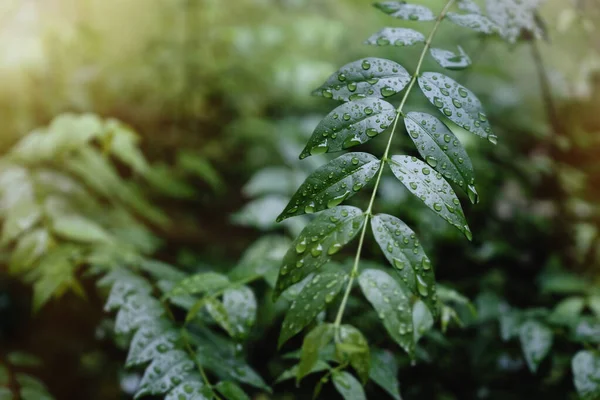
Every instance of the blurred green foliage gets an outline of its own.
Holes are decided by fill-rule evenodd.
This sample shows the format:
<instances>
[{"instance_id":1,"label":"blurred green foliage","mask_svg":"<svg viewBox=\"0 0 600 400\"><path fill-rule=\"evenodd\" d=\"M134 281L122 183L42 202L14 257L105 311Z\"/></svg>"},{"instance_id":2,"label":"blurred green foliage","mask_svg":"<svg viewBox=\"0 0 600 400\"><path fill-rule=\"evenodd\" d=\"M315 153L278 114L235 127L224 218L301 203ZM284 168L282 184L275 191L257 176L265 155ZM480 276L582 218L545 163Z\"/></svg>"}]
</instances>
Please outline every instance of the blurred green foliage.
<instances>
[{"instance_id":1,"label":"blurred green foliage","mask_svg":"<svg viewBox=\"0 0 600 400\"><path fill-rule=\"evenodd\" d=\"M2 216L8 215L12 205L30 215L32 202L21 201L35 195L71 206L49 208L71 216L62 228L45 219L35 219L36 228L13 242L25 226L3 218L4 249L0 271L0 387L8 375L15 390L30 384L39 391L45 386L29 377L17 382L21 369L40 377L56 399L127 399L139 383L140 373L123 370L125 340L114 338L88 269L79 268L100 242L104 257L118 247L181 266L186 275L214 270L237 280L254 271L266 279L251 283L260 310L250 336L243 342L246 359L269 384L293 365L293 353L282 357L275 349L285 305L271 302L273 276L290 238L300 231L308 219L296 218L277 225L273 221L304 178L329 157L297 159L310 133L331 106L308 93L341 65L366 55L387 57L412 67L419 49L372 49L360 44L372 33L394 22L357 0L56 0L41 2L6 0L0 4L0 121ZM405 399L577 399L576 390L598 383L600 227L600 151L599 7L592 1L547 0L539 10L548 30L549 41L520 41L510 46L453 26L442 27L437 46L454 51L459 44L473 58L473 68L450 75L473 90L484 103L500 144L494 150L481 147L466 132L456 131L476 166L480 204L464 208L475 238L470 246L392 178L382 180L379 211L398 215L415 229L445 288L446 334L430 329L419 342L415 366L384 336L378 319L361 300L348 302L348 322L366 332L371 345L382 349L371 356L392 368ZM38 270L15 268L35 256L41 239L46 245L65 242L76 247L82 258L68 260L51 277L63 276L62 285L48 288ZM290 380L276 386L276 397L262 391L253 398L309 399L319 375L309 375L298 390ZM56 178L82 153L99 163L82 170L75 195ZM68 293L30 318L31 290L7 274L23 272L35 284L36 306L70 287L85 298ZM14 351L24 349L40 356L41 366L14 364ZM541 333L552 346L528 347L531 336ZM405 138L394 143L394 151L412 153L411 143ZM384 398L384 390L370 383L366 390L370 398ZM364 250L368 259L384 262L374 244ZM385 143L373 140L364 148L380 154ZM416 96L409 101L414 108L428 109L426 101ZM442 0L418 1L439 11ZM366 194L357 194L350 204L366 204ZM322 398L337 396L326 384ZM342 252L341 259L352 257L352 249ZM294 340L284 351L299 347ZM433 59L425 67L436 69Z\"/></svg>"}]
</instances>

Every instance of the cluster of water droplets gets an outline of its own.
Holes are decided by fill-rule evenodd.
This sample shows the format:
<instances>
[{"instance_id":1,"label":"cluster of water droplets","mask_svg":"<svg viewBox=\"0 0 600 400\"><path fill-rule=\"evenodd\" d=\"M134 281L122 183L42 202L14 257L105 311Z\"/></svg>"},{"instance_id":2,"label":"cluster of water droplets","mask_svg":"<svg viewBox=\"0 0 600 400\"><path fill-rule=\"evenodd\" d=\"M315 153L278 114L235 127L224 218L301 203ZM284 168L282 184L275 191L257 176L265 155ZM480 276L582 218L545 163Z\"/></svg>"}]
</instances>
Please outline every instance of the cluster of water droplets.
<instances>
[{"instance_id":1,"label":"cluster of water droplets","mask_svg":"<svg viewBox=\"0 0 600 400\"><path fill-rule=\"evenodd\" d=\"M395 118L395 108L387 102L374 98L367 98L343 104L335 109L319 123L301 154L300 159L313 155L344 150L366 142L388 128Z\"/></svg>"},{"instance_id":2,"label":"cluster of water droplets","mask_svg":"<svg viewBox=\"0 0 600 400\"><path fill-rule=\"evenodd\" d=\"M494 145L497 141L497 137L493 135L487 117L483 112L482 107L480 102L474 94L447 76L437 73L431 73L427 72L422 74L418 79L419 85L425 95L432 104L436 107L449 119L466 130L482 137L487 138Z\"/></svg>"},{"instance_id":3,"label":"cluster of water droplets","mask_svg":"<svg viewBox=\"0 0 600 400\"><path fill-rule=\"evenodd\" d=\"M313 172L299 188L277 220L281 220L296 215L313 213L338 206L344 201L351 197L373 178L380 166L380 161L370 154L366 153L347 153L335 159Z\"/></svg>"},{"instance_id":4,"label":"cluster of water droplets","mask_svg":"<svg viewBox=\"0 0 600 400\"><path fill-rule=\"evenodd\" d=\"M348 206L340 206L323 212L304 229L294 242L284 258L279 274L277 289L279 293L290 286L299 282L311 273L319 269L335 254L356 235L364 222L364 215L360 209Z\"/></svg>"},{"instance_id":5,"label":"cluster of water droplets","mask_svg":"<svg viewBox=\"0 0 600 400\"><path fill-rule=\"evenodd\" d=\"M432 21L436 19L435 14L428 8L422 5L408 4L403 1L383 1L385 2L376 3L375 7L387 14L393 17L405 20L414 21Z\"/></svg>"},{"instance_id":6,"label":"cluster of water droplets","mask_svg":"<svg viewBox=\"0 0 600 400\"><path fill-rule=\"evenodd\" d=\"M398 46L410 46L419 43L425 42L425 38L423 34L412 29L406 28L391 28L387 27L374 34L366 40L365 44L380 46L387 46L391 45Z\"/></svg>"},{"instance_id":7,"label":"cluster of water droplets","mask_svg":"<svg viewBox=\"0 0 600 400\"><path fill-rule=\"evenodd\" d=\"M344 66L337 72L332 75L322 86L314 91L313 94L336 100L351 101L369 97L382 98L389 97L399 92L407 85L410 80L410 76L406 70L399 64L389 60L371 57L355 61Z\"/></svg>"},{"instance_id":8,"label":"cluster of water droplets","mask_svg":"<svg viewBox=\"0 0 600 400\"><path fill-rule=\"evenodd\" d=\"M390 166L394 174L408 190L424 202L427 206L433 210L445 220L463 232L467 238L471 239L472 235L466 221L459 201L452 189L439 172L435 172L430 170L428 165L419 160L415 157L405 156L393 156Z\"/></svg>"}]
</instances>

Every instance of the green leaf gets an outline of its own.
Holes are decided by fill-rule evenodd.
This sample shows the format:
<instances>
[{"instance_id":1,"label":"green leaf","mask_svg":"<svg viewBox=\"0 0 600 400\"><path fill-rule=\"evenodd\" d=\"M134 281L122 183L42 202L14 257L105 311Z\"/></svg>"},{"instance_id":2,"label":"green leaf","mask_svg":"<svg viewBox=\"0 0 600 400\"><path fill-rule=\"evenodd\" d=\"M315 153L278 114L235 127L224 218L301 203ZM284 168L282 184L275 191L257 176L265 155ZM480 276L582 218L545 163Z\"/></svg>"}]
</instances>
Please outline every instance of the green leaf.
<instances>
[{"instance_id":1,"label":"green leaf","mask_svg":"<svg viewBox=\"0 0 600 400\"><path fill-rule=\"evenodd\" d=\"M500 315L499 320L501 337L503 341L508 341L519 334L520 329L523 319L520 313L513 311L509 311L508 313Z\"/></svg>"},{"instance_id":2,"label":"green leaf","mask_svg":"<svg viewBox=\"0 0 600 400\"><path fill-rule=\"evenodd\" d=\"M111 290L104 308L105 311L110 311L118 309L125 304L127 296L131 295L135 293L148 294L152 293L152 288L150 284L142 278L132 274L127 274L123 276L112 285Z\"/></svg>"},{"instance_id":3,"label":"green leaf","mask_svg":"<svg viewBox=\"0 0 600 400\"><path fill-rule=\"evenodd\" d=\"M223 294L223 305L227 313L229 321L235 337L243 339L247 337L256 320L257 303L256 298L253 292L250 288L245 286L237 288L226 289Z\"/></svg>"},{"instance_id":4,"label":"green leaf","mask_svg":"<svg viewBox=\"0 0 600 400\"><path fill-rule=\"evenodd\" d=\"M432 210L449 223L454 226L466 236L471 241L472 235L463 212L459 201L456 195L448 183L443 179L442 175L436 172L432 172L428 165L414 157L406 156L392 156L389 164L394 174L408 190L421 200Z\"/></svg>"},{"instance_id":5,"label":"green leaf","mask_svg":"<svg viewBox=\"0 0 600 400\"><path fill-rule=\"evenodd\" d=\"M339 332L338 341L336 341L336 352L339 360L343 363L347 360L354 369L361 380L363 385L366 384L369 378L370 362L370 353L368 343L366 339L358 329L350 325L341 325L339 328Z\"/></svg>"},{"instance_id":6,"label":"green leaf","mask_svg":"<svg viewBox=\"0 0 600 400\"><path fill-rule=\"evenodd\" d=\"M276 379L275 384L291 379L295 379L298 374L298 365L294 365L294 366L286 370ZM325 361L318 360L308 374L316 373L330 369L330 367Z\"/></svg>"},{"instance_id":7,"label":"green leaf","mask_svg":"<svg viewBox=\"0 0 600 400\"><path fill-rule=\"evenodd\" d=\"M20 400L52 400L54 399L48 392L46 387L42 381L30 375L22 373L19 373L15 375L16 380L21 387L20 394Z\"/></svg>"},{"instance_id":8,"label":"green leaf","mask_svg":"<svg viewBox=\"0 0 600 400\"><path fill-rule=\"evenodd\" d=\"M21 200L7 210L6 218L3 222L2 233L0 240L0 244L4 246L8 244L33 227L39 222L42 216L41 210L38 204L33 200L22 198Z\"/></svg>"},{"instance_id":9,"label":"green leaf","mask_svg":"<svg viewBox=\"0 0 600 400\"><path fill-rule=\"evenodd\" d=\"M472 163L466 151L451 130L439 119L426 113L410 112L405 116L405 126L419 153L428 163L432 167L446 178L453 182L466 192L473 204L478 203L478 195L474 185L474 173Z\"/></svg>"},{"instance_id":10,"label":"green leaf","mask_svg":"<svg viewBox=\"0 0 600 400\"><path fill-rule=\"evenodd\" d=\"M0 365L0 385L5 386L7 386L9 384L10 378L10 373L8 369L5 365L1 364Z\"/></svg>"},{"instance_id":11,"label":"green leaf","mask_svg":"<svg viewBox=\"0 0 600 400\"><path fill-rule=\"evenodd\" d=\"M400 285L397 281L384 271L373 269L364 269L359 277L359 283L364 294L382 320L383 324L390 335L411 357L414 355L413 321L410 300L406 294L406 289Z\"/></svg>"},{"instance_id":12,"label":"green leaf","mask_svg":"<svg viewBox=\"0 0 600 400\"><path fill-rule=\"evenodd\" d=\"M520 341L527 364L531 372L536 372L539 365L551 349L553 341L553 333L549 327L535 320L529 320L522 324L519 330Z\"/></svg>"},{"instance_id":13,"label":"green leaf","mask_svg":"<svg viewBox=\"0 0 600 400\"><path fill-rule=\"evenodd\" d=\"M473 93L452 79L442 74L429 72L425 72L418 77L419 85L422 91L431 103L440 110L441 113L461 127L468 131L484 138L488 138L491 143L496 143L497 137L492 132L487 117L484 113L481 103Z\"/></svg>"},{"instance_id":14,"label":"green leaf","mask_svg":"<svg viewBox=\"0 0 600 400\"><path fill-rule=\"evenodd\" d=\"M31 268L34 264L49 248L51 240L48 230L39 228L25 233L18 241L10 256L9 273L14 274L23 272Z\"/></svg>"},{"instance_id":15,"label":"green leaf","mask_svg":"<svg viewBox=\"0 0 600 400\"><path fill-rule=\"evenodd\" d=\"M585 298L577 296L573 296L563 300L554 307L552 313L549 317L549 321L553 323L567 325L567 326L572 324L578 319L582 312L584 308L585 304Z\"/></svg>"},{"instance_id":16,"label":"green leaf","mask_svg":"<svg viewBox=\"0 0 600 400\"><path fill-rule=\"evenodd\" d=\"M580 351L572 358L572 370L574 378L574 384L580 397L584 400L594 400L600 398L600 356L597 352L587 351Z\"/></svg>"},{"instance_id":17,"label":"green leaf","mask_svg":"<svg viewBox=\"0 0 600 400\"><path fill-rule=\"evenodd\" d=\"M14 396L12 392L9 388L5 387L0 387L0 400L13 400L14 398Z\"/></svg>"},{"instance_id":18,"label":"green leaf","mask_svg":"<svg viewBox=\"0 0 600 400\"><path fill-rule=\"evenodd\" d=\"M319 353L333 340L335 331L335 326L329 323L325 323L316 327L305 336L302 347L301 356L297 371L297 383L305 376L311 373L319 358Z\"/></svg>"},{"instance_id":19,"label":"green leaf","mask_svg":"<svg viewBox=\"0 0 600 400\"><path fill-rule=\"evenodd\" d=\"M489 35L499 32L499 28L496 24L486 17L480 14L470 13L472 14L461 14L450 12L446 16L448 20L457 25L466 28L473 30L477 32Z\"/></svg>"},{"instance_id":20,"label":"green leaf","mask_svg":"<svg viewBox=\"0 0 600 400\"><path fill-rule=\"evenodd\" d=\"M284 290L300 281L317 270L330 259L332 255L336 253L356 236L365 221L364 213L359 208L348 206L339 206L319 214L309 225L308 224L292 244L285 256L280 271L274 294L275 299L279 297Z\"/></svg>"},{"instance_id":21,"label":"green leaf","mask_svg":"<svg viewBox=\"0 0 600 400\"><path fill-rule=\"evenodd\" d=\"M361 384L354 376L349 373L344 371L334 372L332 380L336 389L345 400L367 400L364 390Z\"/></svg>"},{"instance_id":22,"label":"green leaf","mask_svg":"<svg viewBox=\"0 0 600 400\"><path fill-rule=\"evenodd\" d=\"M6 357L8 362L14 366L21 367L36 367L41 365L42 361L37 357L29 353L18 351L15 351L8 353Z\"/></svg>"},{"instance_id":23,"label":"green leaf","mask_svg":"<svg viewBox=\"0 0 600 400\"><path fill-rule=\"evenodd\" d=\"M486 0L488 14L493 21L498 25L502 36L510 42L515 43L520 36L523 30L533 33L535 37L539 39L545 36L544 30L536 16L536 10L542 4L543 0Z\"/></svg>"},{"instance_id":24,"label":"green leaf","mask_svg":"<svg viewBox=\"0 0 600 400\"><path fill-rule=\"evenodd\" d=\"M329 162L311 174L299 188L277 219L278 222L290 217L307 213L312 213L335 207L352 196L369 182L378 171L381 163L378 159L367 153L347 153Z\"/></svg>"},{"instance_id":25,"label":"green leaf","mask_svg":"<svg viewBox=\"0 0 600 400\"><path fill-rule=\"evenodd\" d=\"M587 301L587 305L590 309L596 316L598 318L600 318L600 295L592 295L588 297Z\"/></svg>"},{"instance_id":26,"label":"green leaf","mask_svg":"<svg viewBox=\"0 0 600 400\"><path fill-rule=\"evenodd\" d=\"M186 377L184 381L173 389L165 398L164 400L211 400L214 398L212 390L203 383L200 375L193 373Z\"/></svg>"},{"instance_id":27,"label":"green leaf","mask_svg":"<svg viewBox=\"0 0 600 400\"><path fill-rule=\"evenodd\" d=\"M127 334L139 328L143 324L153 320L163 315L165 311L161 303L154 298L145 294L136 294L126 297L125 302L117 314L115 324L115 333L120 334Z\"/></svg>"},{"instance_id":28,"label":"green leaf","mask_svg":"<svg viewBox=\"0 0 600 400\"><path fill-rule=\"evenodd\" d=\"M415 234L404 222L393 216L385 214L378 214L373 217L371 221L374 236L382 251L409 290L415 295L423 299L434 315L437 315L437 303L434 299L436 290L434 273L429 259L426 255Z\"/></svg>"},{"instance_id":29,"label":"green leaf","mask_svg":"<svg viewBox=\"0 0 600 400\"><path fill-rule=\"evenodd\" d=\"M209 293L223 289L230 284L229 278L225 275L213 272L207 272L203 273L199 273L185 278L175 285L169 292L165 294L165 298L187 294L188 295L196 295Z\"/></svg>"},{"instance_id":30,"label":"green leaf","mask_svg":"<svg viewBox=\"0 0 600 400\"><path fill-rule=\"evenodd\" d=\"M413 304L412 315L414 330L414 340L415 344L419 341L422 336L433 327L434 321L432 315L425 304L419 300Z\"/></svg>"},{"instance_id":31,"label":"green leaf","mask_svg":"<svg viewBox=\"0 0 600 400\"><path fill-rule=\"evenodd\" d=\"M57 218L53 221L52 228L53 233L62 238L76 242L91 243L107 243L111 242L110 234L99 225L93 221L84 217L72 215L74 216L62 216Z\"/></svg>"},{"instance_id":32,"label":"green leaf","mask_svg":"<svg viewBox=\"0 0 600 400\"><path fill-rule=\"evenodd\" d=\"M408 72L399 64L389 60L378 58L367 58L355 61L344 66L330 77L322 86L313 91L313 95L321 96L332 99L346 101L351 100L355 100L368 97L385 98L400 92L407 85L411 78Z\"/></svg>"},{"instance_id":33,"label":"green leaf","mask_svg":"<svg viewBox=\"0 0 600 400\"><path fill-rule=\"evenodd\" d=\"M463 70L471 65L471 60L469 56L465 53L461 46L458 46L459 54L456 54L451 51L437 48L431 48L430 53L437 63L442 67L451 70Z\"/></svg>"},{"instance_id":34,"label":"green leaf","mask_svg":"<svg viewBox=\"0 0 600 400\"><path fill-rule=\"evenodd\" d=\"M374 349L371 353L371 358L369 375L370 379L386 391L394 400L401 400L398 378L398 367L397 362L394 356L390 351L378 349Z\"/></svg>"},{"instance_id":35,"label":"green leaf","mask_svg":"<svg viewBox=\"0 0 600 400\"><path fill-rule=\"evenodd\" d=\"M136 399L148 395L156 395L166 393L180 383L194 368L194 363L184 351L178 350L172 350L159 356L149 365L144 374L134 398Z\"/></svg>"},{"instance_id":36,"label":"green leaf","mask_svg":"<svg viewBox=\"0 0 600 400\"><path fill-rule=\"evenodd\" d=\"M222 302L214 298L209 297L199 300L206 306L206 310L213 319L220 326L232 337L236 336L236 332L234 330L227 311L225 307ZM190 320L189 318L186 318L186 322Z\"/></svg>"},{"instance_id":37,"label":"green leaf","mask_svg":"<svg viewBox=\"0 0 600 400\"><path fill-rule=\"evenodd\" d=\"M262 237L252 244L245 252L235 268L229 272L230 279L234 281L239 281L256 277L262 275L269 285L274 286L277 278L278 270L283 258L290 246L291 240L283 236L268 235Z\"/></svg>"},{"instance_id":38,"label":"green leaf","mask_svg":"<svg viewBox=\"0 0 600 400\"><path fill-rule=\"evenodd\" d=\"M584 343L593 343L600 344L600 322L597 318L591 317L581 317L574 329L573 335L575 340Z\"/></svg>"},{"instance_id":39,"label":"green leaf","mask_svg":"<svg viewBox=\"0 0 600 400\"><path fill-rule=\"evenodd\" d=\"M343 104L335 109L320 122L314 131L306 146L300 155L301 160L311 155L329 152L335 152L350 148L366 142L380 134L393 122L396 116L396 109L386 101L370 97L365 99L361 99Z\"/></svg>"},{"instance_id":40,"label":"green leaf","mask_svg":"<svg viewBox=\"0 0 600 400\"><path fill-rule=\"evenodd\" d=\"M212 344L206 343L197 347L197 355L198 362L206 368L210 370L222 380L232 380L258 388L266 391L270 391L270 389L258 373L247 364L240 356L235 344L230 342L225 345L221 342Z\"/></svg>"},{"instance_id":41,"label":"green leaf","mask_svg":"<svg viewBox=\"0 0 600 400\"><path fill-rule=\"evenodd\" d=\"M411 4L407 4L406 1L384 1L386 2L375 3L374 6L383 12L393 17L405 20L416 21L432 21L437 19L431 10L424 6Z\"/></svg>"},{"instance_id":42,"label":"green leaf","mask_svg":"<svg viewBox=\"0 0 600 400\"><path fill-rule=\"evenodd\" d=\"M412 29L406 28L394 28L386 27L369 37L365 42L365 44L380 46L387 46L391 45L398 46L410 46L419 43L425 43L425 36L421 33Z\"/></svg>"},{"instance_id":43,"label":"green leaf","mask_svg":"<svg viewBox=\"0 0 600 400\"><path fill-rule=\"evenodd\" d=\"M458 0L458 8L469 13L480 14L481 14L481 10L479 6L472 0Z\"/></svg>"},{"instance_id":44,"label":"green leaf","mask_svg":"<svg viewBox=\"0 0 600 400\"><path fill-rule=\"evenodd\" d=\"M238 385L231 381L221 381L215 385L215 389L221 393L226 399L231 400L250 400L250 398Z\"/></svg>"},{"instance_id":45,"label":"green leaf","mask_svg":"<svg viewBox=\"0 0 600 400\"><path fill-rule=\"evenodd\" d=\"M348 274L340 268L325 267L325 269L317 271L312 279L305 285L300 293L292 303L286 315L283 323L278 346L281 347L285 342L298 333L314 320L314 319L329 303L333 301L348 279Z\"/></svg>"},{"instance_id":46,"label":"green leaf","mask_svg":"<svg viewBox=\"0 0 600 400\"><path fill-rule=\"evenodd\" d=\"M175 348L176 343L179 338L179 333L169 324L160 320L155 322L144 325L137 330L129 346L129 351L126 362L126 367L130 367L148 362L158 357L162 354Z\"/></svg>"}]
</instances>

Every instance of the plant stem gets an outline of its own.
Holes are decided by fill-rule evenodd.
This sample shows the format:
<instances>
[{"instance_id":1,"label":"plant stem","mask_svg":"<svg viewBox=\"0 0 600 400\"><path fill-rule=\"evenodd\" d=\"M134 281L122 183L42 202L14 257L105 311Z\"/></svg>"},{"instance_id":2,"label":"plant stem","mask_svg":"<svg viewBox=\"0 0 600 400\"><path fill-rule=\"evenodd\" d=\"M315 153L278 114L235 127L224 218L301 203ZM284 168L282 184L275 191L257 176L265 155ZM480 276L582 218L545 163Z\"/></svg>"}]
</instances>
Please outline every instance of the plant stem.
<instances>
[{"instance_id":1,"label":"plant stem","mask_svg":"<svg viewBox=\"0 0 600 400\"><path fill-rule=\"evenodd\" d=\"M339 332L339 327L341 323L343 315L353 284L354 280L358 275L358 268L366 233L372 214L372 210L385 165L388 161L389 153L398 122L403 114L403 109L418 77L426 54L430 47L433 39L442 21L455 0L448 0L436 20L432 30L426 40L425 44L418 61L414 74L413 74L399 106L396 112L397 113L381 162L372 193L367 209L365 213L365 218L360 236L357 250L349 281L347 286L334 323L337 332Z\"/></svg>"}]
</instances>

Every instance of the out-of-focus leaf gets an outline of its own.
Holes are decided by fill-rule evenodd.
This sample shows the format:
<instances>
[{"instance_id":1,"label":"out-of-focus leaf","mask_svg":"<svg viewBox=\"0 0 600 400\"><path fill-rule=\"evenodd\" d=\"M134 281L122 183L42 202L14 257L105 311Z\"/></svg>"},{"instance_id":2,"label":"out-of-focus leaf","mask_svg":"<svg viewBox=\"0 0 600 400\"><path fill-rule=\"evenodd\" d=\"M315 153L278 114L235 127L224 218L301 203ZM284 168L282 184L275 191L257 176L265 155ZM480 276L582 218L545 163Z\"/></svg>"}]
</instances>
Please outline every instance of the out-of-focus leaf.
<instances>
[{"instance_id":1,"label":"out-of-focus leaf","mask_svg":"<svg viewBox=\"0 0 600 400\"><path fill-rule=\"evenodd\" d=\"M550 328L540 322L533 320L529 320L521 325L519 332L520 341L527 364L531 372L536 372L538 367L550 350L553 342L553 334Z\"/></svg>"},{"instance_id":2,"label":"out-of-focus leaf","mask_svg":"<svg viewBox=\"0 0 600 400\"><path fill-rule=\"evenodd\" d=\"M373 349L371 352L371 358L369 375L370 379L376 383L381 387L395 400L401 400L398 378L398 365L393 353L385 350L377 349Z\"/></svg>"},{"instance_id":3,"label":"out-of-focus leaf","mask_svg":"<svg viewBox=\"0 0 600 400\"><path fill-rule=\"evenodd\" d=\"M343 371L339 372L334 372L332 379L335 387L342 397L346 400L366 400L366 396L363 388L361 384L354 376L347 372Z\"/></svg>"},{"instance_id":4,"label":"out-of-focus leaf","mask_svg":"<svg viewBox=\"0 0 600 400\"><path fill-rule=\"evenodd\" d=\"M572 369L574 380L574 384L580 397L584 400L593 400L600 397L600 355L596 352L584 350L585 351L580 351L572 358Z\"/></svg>"},{"instance_id":5,"label":"out-of-focus leaf","mask_svg":"<svg viewBox=\"0 0 600 400\"><path fill-rule=\"evenodd\" d=\"M380 46L387 46L391 45L396 46L410 46L419 43L425 42L425 36L421 33L412 29L406 28L389 28L384 28L370 37L366 40L365 44Z\"/></svg>"}]
</instances>

